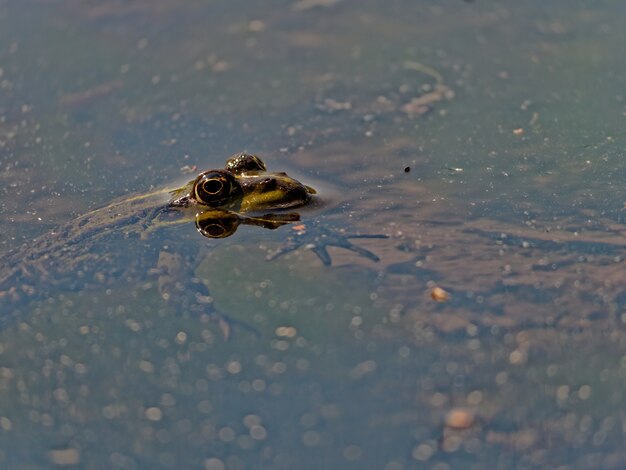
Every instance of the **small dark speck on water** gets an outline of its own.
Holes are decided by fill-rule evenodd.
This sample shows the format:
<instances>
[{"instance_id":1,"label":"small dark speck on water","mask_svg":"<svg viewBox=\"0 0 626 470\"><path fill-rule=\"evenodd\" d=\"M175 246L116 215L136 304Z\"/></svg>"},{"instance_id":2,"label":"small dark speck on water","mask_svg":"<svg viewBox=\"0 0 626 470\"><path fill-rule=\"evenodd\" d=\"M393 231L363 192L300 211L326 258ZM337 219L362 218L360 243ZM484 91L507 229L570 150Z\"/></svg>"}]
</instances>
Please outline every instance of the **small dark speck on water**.
<instances>
[{"instance_id":1,"label":"small dark speck on water","mask_svg":"<svg viewBox=\"0 0 626 470\"><path fill-rule=\"evenodd\" d=\"M404 172L407 173L409 173L411 170L410 166L408 166L404 168Z\"/></svg>"}]
</instances>

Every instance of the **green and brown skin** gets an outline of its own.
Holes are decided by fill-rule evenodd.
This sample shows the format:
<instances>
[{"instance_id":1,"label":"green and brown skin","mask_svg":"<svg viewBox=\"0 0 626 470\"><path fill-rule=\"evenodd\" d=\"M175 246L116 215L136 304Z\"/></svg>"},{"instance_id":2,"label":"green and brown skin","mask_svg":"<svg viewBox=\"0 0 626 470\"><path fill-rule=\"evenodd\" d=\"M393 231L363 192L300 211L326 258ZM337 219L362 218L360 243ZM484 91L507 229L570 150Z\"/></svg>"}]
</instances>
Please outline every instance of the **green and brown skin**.
<instances>
[{"instance_id":1,"label":"green and brown skin","mask_svg":"<svg viewBox=\"0 0 626 470\"><path fill-rule=\"evenodd\" d=\"M121 278L130 283L152 271L158 275L159 291L165 300L175 299L191 311L198 311L210 315L219 325L225 337L230 335L229 322L214 310L207 290L203 283L193 277L193 269L182 254L160 250L156 253L148 253L155 249L144 241L154 230L195 220L218 220L222 217L235 218L235 228L240 223L259 225L272 228L298 219L289 214L275 218L265 212L298 207L307 204L315 193L313 189L282 173L270 173L258 157L247 154L236 154L228 160L224 169L205 171L181 188L165 189L116 201L102 208L92 211L8 254L0 264L0 326L12 322L22 300L45 298L51 287L60 286L68 277L71 284L75 284L77 275L81 272L81 287L91 284L102 286ZM120 271L120 258L128 262L129 254L131 259L124 272ZM138 249L130 246L131 240L141 245ZM190 243L183 242L183 251ZM154 258L158 259L155 270ZM203 232L205 236L216 237Z\"/></svg>"},{"instance_id":2,"label":"green and brown skin","mask_svg":"<svg viewBox=\"0 0 626 470\"><path fill-rule=\"evenodd\" d=\"M224 210L240 213L251 213L255 212L298 207L307 203L316 192L313 188L309 187L290 177L284 172L268 172L264 163L256 156L248 154L237 154L228 159L224 169L212 170L201 173L193 180L182 187L170 192L174 197L169 203L171 207L199 207Z\"/></svg>"}]
</instances>

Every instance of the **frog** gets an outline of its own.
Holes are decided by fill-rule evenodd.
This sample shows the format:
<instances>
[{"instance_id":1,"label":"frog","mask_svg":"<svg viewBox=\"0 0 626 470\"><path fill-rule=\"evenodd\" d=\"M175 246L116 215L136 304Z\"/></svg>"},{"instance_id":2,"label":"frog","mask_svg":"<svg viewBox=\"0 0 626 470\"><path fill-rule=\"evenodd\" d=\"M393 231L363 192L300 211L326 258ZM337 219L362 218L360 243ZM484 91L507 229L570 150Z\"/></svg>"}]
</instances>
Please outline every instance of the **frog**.
<instances>
[{"instance_id":1,"label":"frog","mask_svg":"<svg viewBox=\"0 0 626 470\"><path fill-rule=\"evenodd\" d=\"M292 211L312 204L317 196L315 189L282 172L269 172L261 157L248 153L238 153L226 159L225 167L203 171L180 187L160 189L115 200L104 206L86 213L63 225L6 254L0 261L0 329L22 318L28 301L45 299L53 289L58 289L83 290L93 286L100 290L121 279L131 286L149 276L156 277L159 294L164 300L176 302L184 312L201 315L217 323L223 337L228 340L232 335L232 326L240 323L216 309L205 282L194 275L198 255L197 244L185 237L175 243L158 246L148 240L153 232L182 224L194 223L199 234L212 240L231 236L241 224L271 229L297 223L292 235L287 237L286 246L267 256L270 260L301 247L311 248L326 266L332 264L325 247L332 245L345 248L377 262L378 257L368 250L356 246L349 241L353 236L379 238L379 235L341 235L321 228L305 229L299 213Z\"/></svg>"}]
</instances>

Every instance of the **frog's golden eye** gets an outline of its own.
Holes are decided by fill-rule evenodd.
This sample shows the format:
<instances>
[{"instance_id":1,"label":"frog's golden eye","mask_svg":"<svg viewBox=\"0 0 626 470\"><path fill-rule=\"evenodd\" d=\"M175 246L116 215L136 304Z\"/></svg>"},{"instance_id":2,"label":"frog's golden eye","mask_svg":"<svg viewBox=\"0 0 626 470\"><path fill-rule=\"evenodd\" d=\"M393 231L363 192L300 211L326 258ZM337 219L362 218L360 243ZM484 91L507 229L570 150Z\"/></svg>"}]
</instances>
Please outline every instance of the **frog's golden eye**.
<instances>
[{"instance_id":1,"label":"frog's golden eye","mask_svg":"<svg viewBox=\"0 0 626 470\"><path fill-rule=\"evenodd\" d=\"M223 170L212 170L200 175L194 184L193 193L196 201L202 204L209 205L214 207L226 204L241 191L241 187L235 178L230 172Z\"/></svg>"}]
</instances>

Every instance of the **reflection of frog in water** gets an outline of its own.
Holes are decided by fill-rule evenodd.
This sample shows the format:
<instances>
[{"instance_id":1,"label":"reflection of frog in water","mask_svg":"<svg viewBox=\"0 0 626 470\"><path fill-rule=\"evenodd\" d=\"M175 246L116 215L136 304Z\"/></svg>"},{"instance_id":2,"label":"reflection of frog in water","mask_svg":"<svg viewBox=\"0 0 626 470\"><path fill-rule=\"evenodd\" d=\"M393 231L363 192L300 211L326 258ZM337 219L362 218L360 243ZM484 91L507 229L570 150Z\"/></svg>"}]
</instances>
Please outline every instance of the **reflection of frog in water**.
<instances>
[{"instance_id":1,"label":"reflection of frog in water","mask_svg":"<svg viewBox=\"0 0 626 470\"><path fill-rule=\"evenodd\" d=\"M117 201L79 217L67 224L6 255L2 261L0 271L0 325L6 325L19 315L20 301L48 296L52 288L65 285L78 290L91 284L106 286L114 280L122 279L133 286L150 272L157 273L160 293L165 300L176 300L182 311L204 313L217 322L226 338L230 333L230 322L215 311L206 286L195 276L191 261L197 261L196 251L187 240L176 240L177 248L144 242L151 232L195 220L199 233L210 238L222 238L233 234L240 224L274 228L300 220L299 214L283 211L309 203L317 191L282 173L267 172L265 165L258 157L247 154L237 154L228 160L224 169L205 171L184 186L173 190L165 189ZM375 255L350 243L347 237L320 230L308 232L299 228L298 235L290 239L286 248L277 252L273 257L304 245L314 250L326 265L331 262L324 247L331 245L343 247L374 260ZM159 262L154 270L154 258Z\"/></svg>"}]
</instances>

